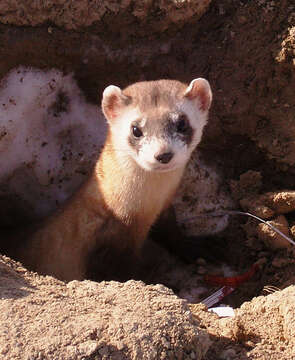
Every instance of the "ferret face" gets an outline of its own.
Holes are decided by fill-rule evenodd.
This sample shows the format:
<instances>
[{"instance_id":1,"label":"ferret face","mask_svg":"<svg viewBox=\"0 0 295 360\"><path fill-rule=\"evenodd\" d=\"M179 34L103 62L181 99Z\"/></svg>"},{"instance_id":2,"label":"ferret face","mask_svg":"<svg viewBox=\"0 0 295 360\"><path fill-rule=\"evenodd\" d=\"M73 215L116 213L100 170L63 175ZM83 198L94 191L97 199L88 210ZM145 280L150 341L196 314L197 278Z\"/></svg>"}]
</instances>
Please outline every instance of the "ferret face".
<instances>
[{"instance_id":1,"label":"ferret face","mask_svg":"<svg viewBox=\"0 0 295 360\"><path fill-rule=\"evenodd\" d=\"M115 86L107 87L103 95L102 108L110 126L111 136L114 149L124 158L128 157L133 159L141 168L147 171L155 171L160 172L171 171L185 166L191 154L201 139L212 97L210 87L207 81L203 79L195 79L188 87L178 81L165 80L137 83L127 88L123 91Z\"/></svg>"}]
</instances>

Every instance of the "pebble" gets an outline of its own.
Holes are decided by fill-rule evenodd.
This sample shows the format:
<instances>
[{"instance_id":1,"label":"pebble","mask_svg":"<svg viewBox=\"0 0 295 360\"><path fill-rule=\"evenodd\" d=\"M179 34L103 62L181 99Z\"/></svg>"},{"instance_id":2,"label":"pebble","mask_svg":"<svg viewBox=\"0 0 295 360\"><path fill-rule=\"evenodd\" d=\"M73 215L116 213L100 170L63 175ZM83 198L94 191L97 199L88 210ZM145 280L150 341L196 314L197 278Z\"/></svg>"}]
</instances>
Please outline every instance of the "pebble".
<instances>
[{"instance_id":1,"label":"pebble","mask_svg":"<svg viewBox=\"0 0 295 360\"><path fill-rule=\"evenodd\" d=\"M266 246L274 250L282 248L290 248L291 246L290 242L288 241L277 233L266 224L260 223L257 227L257 232L258 238L264 242ZM268 222L279 230L285 235L289 237L289 225L287 220L285 216L281 215Z\"/></svg>"},{"instance_id":2,"label":"pebble","mask_svg":"<svg viewBox=\"0 0 295 360\"><path fill-rule=\"evenodd\" d=\"M293 225L290 229L290 231L293 237L295 237L295 225Z\"/></svg>"}]
</instances>

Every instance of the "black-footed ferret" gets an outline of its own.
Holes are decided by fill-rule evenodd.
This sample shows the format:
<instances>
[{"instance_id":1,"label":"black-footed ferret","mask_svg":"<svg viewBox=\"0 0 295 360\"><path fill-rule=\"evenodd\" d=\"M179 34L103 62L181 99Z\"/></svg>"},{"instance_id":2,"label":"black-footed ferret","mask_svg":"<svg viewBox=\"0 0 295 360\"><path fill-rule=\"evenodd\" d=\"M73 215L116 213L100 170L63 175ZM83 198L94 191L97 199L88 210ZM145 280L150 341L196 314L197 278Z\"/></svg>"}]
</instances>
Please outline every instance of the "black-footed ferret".
<instances>
[{"instance_id":1,"label":"black-footed ferret","mask_svg":"<svg viewBox=\"0 0 295 360\"><path fill-rule=\"evenodd\" d=\"M211 103L212 95L209 83L205 79L199 78L193 80L188 86L178 81L164 80L135 83L123 90L113 85L107 87L103 92L102 109L109 126L107 137L103 150L92 174L88 180L72 198L57 212L46 221L43 227L35 232L18 257L31 269L43 274L49 274L66 281L85 278L89 256L94 250L112 247L119 252L139 253L151 227L162 211L168 207L180 181L186 165L193 151L201 139Z\"/></svg>"}]
</instances>

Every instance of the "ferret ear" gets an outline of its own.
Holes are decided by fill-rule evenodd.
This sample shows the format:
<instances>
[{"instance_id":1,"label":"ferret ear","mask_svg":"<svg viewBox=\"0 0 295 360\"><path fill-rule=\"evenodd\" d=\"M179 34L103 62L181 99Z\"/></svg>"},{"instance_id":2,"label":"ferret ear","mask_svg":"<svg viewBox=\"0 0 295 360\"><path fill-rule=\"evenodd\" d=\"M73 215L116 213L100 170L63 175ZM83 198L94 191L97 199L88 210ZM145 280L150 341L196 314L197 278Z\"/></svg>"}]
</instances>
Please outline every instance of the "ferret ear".
<instances>
[{"instance_id":1,"label":"ferret ear","mask_svg":"<svg viewBox=\"0 0 295 360\"><path fill-rule=\"evenodd\" d=\"M105 89L103 93L102 104L102 110L105 116L109 122L111 122L116 119L116 117L120 114L121 110L131 102L131 98L123 94L122 90L118 87L113 85L111 85L106 88Z\"/></svg>"},{"instance_id":2,"label":"ferret ear","mask_svg":"<svg viewBox=\"0 0 295 360\"><path fill-rule=\"evenodd\" d=\"M208 81L202 78L198 78L191 81L184 94L184 97L188 98L190 100L197 100L197 103L200 110L204 111L208 111L211 105L212 99L212 95L211 88Z\"/></svg>"}]
</instances>

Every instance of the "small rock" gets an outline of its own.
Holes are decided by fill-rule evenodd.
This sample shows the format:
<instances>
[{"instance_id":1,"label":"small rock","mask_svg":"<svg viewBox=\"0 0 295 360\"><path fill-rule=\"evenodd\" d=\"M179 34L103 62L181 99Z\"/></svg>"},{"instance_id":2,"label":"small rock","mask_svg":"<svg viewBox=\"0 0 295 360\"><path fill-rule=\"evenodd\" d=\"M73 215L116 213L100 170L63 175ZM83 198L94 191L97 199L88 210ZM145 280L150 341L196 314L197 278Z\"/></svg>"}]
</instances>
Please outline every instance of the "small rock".
<instances>
[{"instance_id":1,"label":"small rock","mask_svg":"<svg viewBox=\"0 0 295 360\"><path fill-rule=\"evenodd\" d=\"M270 219L275 215L275 212L270 208L262 203L263 199L262 197L257 199L256 197L251 197L249 198L244 198L240 200L240 204L243 209L243 210L248 211L253 214L260 217L265 220Z\"/></svg>"},{"instance_id":2,"label":"small rock","mask_svg":"<svg viewBox=\"0 0 295 360\"><path fill-rule=\"evenodd\" d=\"M290 229L290 231L293 237L295 237L295 225L293 225Z\"/></svg>"},{"instance_id":3,"label":"small rock","mask_svg":"<svg viewBox=\"0 0 295 360\"><path fill-rule=\"evenodd\" d=\"M272 249L275 249L288 248L292 246L289 242L271 228L267 225L263 223L262 223L258 225L257 230L257 234L260 240L264 242L266 246ZM289 237L289 226L285 216L281 215L271 221L269 221L270 224L274 226L284 234Z\"/></svg>"},{"instance_id":4,"label":"small rock","mask_svg":"<svg viewBox=\"0 0 295 360\"><path fill-rule=\"evenodd\" d=\"M231 193L235 200L239 200L248 196L250 192L251 193L254 194L258 193L262 186L262 177L260 173L255 171L250 170L245 173L241 175L238 181L232 180L230 182Z\"/></svg>"},{"instance_id":5,"label":"small rock","mask_svg":"<svg viewBox=\"0 0 295 360\"><path fill-rule=\"evenodd\" d=\"M253 209L254 215L258 216L264 219L271 219L275 214L273 210L268 207L264 205L258 205Z\"/></svg>"},{"instance_id":6,"label":"small rock","mask_svg":"<svg viewBox=\"0 0 295 360\"><path fill-rule=\"evenodd\" d=\"M291 212L295 210L295 191L282 191L273 193L275 192L268 193L264 195L268 206L270 206L276 213L281 214L287 213Z\"/></svg>"}]
</instances>

